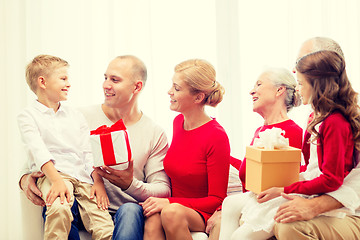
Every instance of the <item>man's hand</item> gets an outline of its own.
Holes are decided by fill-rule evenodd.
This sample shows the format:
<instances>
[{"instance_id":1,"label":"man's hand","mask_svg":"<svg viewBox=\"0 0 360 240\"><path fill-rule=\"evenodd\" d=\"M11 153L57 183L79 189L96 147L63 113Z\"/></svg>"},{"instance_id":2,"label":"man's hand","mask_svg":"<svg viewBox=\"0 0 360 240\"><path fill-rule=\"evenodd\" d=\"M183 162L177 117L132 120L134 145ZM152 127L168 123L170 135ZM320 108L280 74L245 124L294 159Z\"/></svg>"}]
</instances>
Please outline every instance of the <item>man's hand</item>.
<instances>
[{"instance_id":1,"label":"man's hand","mask_svg":"<svg viewBox=\"0 0 360 240\"><path fill-rule=\"evenodd\" d=\"M45 175L41 172L35 172L30 174L26 174L21 178L20 182L20 186L29 200L36 205L42 206L46 206L44 200L40 197L42 197L42 193L41 192L38 188L36 184L36 180L39 178L44 176Z\"/></svg>"},{"instance_id":2,"label":"man's hand","mask_svg":"<svg viewBox=\"0 0 360 240\"><path fill-rule=\"evenodd\" d=\"M97 173L104 178L106 178L110 182L115 185L119 187L123 190L124 190L128 189L131 184L133 180L133 160L132 160L127 164L129 164L127 169L123 170L118 170L111 168L107 166L99 167L94 168Z\"/></svg>"},{"instance_id":3,"label":"man's hand","mask_svg":"<svg viewBox=\"0 0 360 240\"><path fill-rule=\"evenodd\" d=\"M281 205L278 210L274 218L276 222L285 223L295 222L296 221L309 220L315 217L323 211L319 207L319 203L321 206L320 198L323 196L331 198L335 202L336 200L328 196L323 195L312 199L306 199L299 196L295 196L282 193L282 197L289 200L289 201Z\"/></svg>"}]
</instances>

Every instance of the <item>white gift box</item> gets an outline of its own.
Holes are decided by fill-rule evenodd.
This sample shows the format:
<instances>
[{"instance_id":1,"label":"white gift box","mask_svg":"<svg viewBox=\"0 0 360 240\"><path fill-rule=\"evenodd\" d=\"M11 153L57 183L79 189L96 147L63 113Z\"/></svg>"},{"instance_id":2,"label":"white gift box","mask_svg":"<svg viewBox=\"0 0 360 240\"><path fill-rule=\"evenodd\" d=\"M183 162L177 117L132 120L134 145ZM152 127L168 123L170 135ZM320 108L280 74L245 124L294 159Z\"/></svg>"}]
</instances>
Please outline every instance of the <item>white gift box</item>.
<instances>
[{"instance_id":1,"label":"white gift box","mask_svg":"<svg viewBox=\"0 0 360 240\"><path fill-rule=\"evenodd\" d=\"M110 127L102 126L95 130L91 131L90 140L91 145L93 154L94 164L95 167L99 167L104 165L111 166L126 163L131 160L131 150L128 133L121 119L119 121Z\"/></svg>"}]
</instances>

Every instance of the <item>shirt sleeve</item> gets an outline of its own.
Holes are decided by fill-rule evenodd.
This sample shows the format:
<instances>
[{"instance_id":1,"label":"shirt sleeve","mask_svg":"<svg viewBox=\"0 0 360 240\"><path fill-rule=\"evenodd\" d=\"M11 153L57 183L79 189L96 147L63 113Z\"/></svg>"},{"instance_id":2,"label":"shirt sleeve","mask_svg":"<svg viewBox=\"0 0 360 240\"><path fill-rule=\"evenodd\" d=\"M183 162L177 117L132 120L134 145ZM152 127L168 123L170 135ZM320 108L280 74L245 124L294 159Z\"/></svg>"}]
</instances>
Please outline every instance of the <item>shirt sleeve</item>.
<instances>
[{"instance_id":1,"label":"shirt sleeve","mask_svg":"<svg viewBox=\"0 0 360 240\"><path fill-rule=\"evenodd\" d=\"M27 155L34 160L37 170L40 171L42 166L47 162L51 160L55 163L54 158L47 148L44 142L41 137L39 130L36 123L33 118L28 112L24 111L17 116L18 124L20 132L25 148Z\"/></svg>"},{"instance_id":2,"label":"shirt sleeve","mask_svg":"<svg viewBox=\"0 0 360 240\"><path fill-rule=\"evenodd\" d=\"M87 122L82 114L83 113L78 112L78 118L80 126L80 132L81 136L79 136L81 140L82 138L81 144L82 142L81 150L83 154L83 159L85 166L85 170L90 177L92 173L94 169L93 170L94 163L93 156L91 148L90 139L90 130L88 126Z\"/></svg>"},{"instance_id":3,"label":"shirt sleeve","mask_svg":"<svg viewBox=\"0 0 360 240\"><path fill-rule=\"evenodd\" d=\"M359 185L360 179L360 163L355 167L357 168L352 169L349 174L345 177L343 184L340 188L335 191L326 194L332 197L342 204L344 207L348 208L351 212L355 212L355 210L359 209L360 205L360 183Z\"/></svg>"},{"instance_id":4,"label":"shirt sleeve","mask_svg":"<svg viewBox=\"0 0 360 240\"><path fill-rule=\"evenodd\" d=\"M320 130L323 140L321 143L322 151L322 158L319 162L319 167L322 173L320 176L308 181L300 181L284 188L284 193L297 193L310 195L317 194L321 194L334 191L342 185L345 173L346 151L346 146L348 146L349 138L351 129L348 129L344 124L335 124L337 121L326 122L328 123L323 122ZM318 158L319 156L319 146L318 148Z\"/></svg>"},{"instance_id":5,"label":"shirt sleeve","mask_svg":"<svg viewBox=\"0 0 360 240\"><path fill-rule=\"evenodd\" d=\"M145 181L138 180L134 177L132 182L128 189L127 188L124 192L128 194L140 202L146 200L149 196L156 197L169 197L171 194L170 183L169 179L164 170L163 163L164 158L168 149L168 144L167 139L165 134L162 129L158 137L153 141L155 142L154 147L147 161L146 165L144 169L145 173Z\"/></svg>"}]
</instances>

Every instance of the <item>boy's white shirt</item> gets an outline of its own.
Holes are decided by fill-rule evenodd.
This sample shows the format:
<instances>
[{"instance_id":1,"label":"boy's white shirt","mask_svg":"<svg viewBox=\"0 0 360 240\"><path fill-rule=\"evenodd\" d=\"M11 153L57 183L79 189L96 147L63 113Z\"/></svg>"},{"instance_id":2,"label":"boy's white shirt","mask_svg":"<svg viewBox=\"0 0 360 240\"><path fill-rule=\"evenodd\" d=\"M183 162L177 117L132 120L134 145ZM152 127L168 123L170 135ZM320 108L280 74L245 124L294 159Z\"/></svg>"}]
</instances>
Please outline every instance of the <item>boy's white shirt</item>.
<instances>
[{"instance_id":1,"label":"boy's white shirt","mask_svg":"<svg viewBox=\"0 0 360 240\"><path fill-rule=\"evenodd\" d=\"M49 161L53 161L55 168L59 171L77 179L83 182L94 183L91 177L93 161L89 139L89 129L86 121L81 113L77 110L65 105L61 104L56 114L53 109L49 108L37 101L35 101L32 106L25 108L18 116L18 121L20 132L25 148L26 153L28 157L27 168L22 169L22 173L39 171L44 164Z\"/></svg>"}]
</instances>

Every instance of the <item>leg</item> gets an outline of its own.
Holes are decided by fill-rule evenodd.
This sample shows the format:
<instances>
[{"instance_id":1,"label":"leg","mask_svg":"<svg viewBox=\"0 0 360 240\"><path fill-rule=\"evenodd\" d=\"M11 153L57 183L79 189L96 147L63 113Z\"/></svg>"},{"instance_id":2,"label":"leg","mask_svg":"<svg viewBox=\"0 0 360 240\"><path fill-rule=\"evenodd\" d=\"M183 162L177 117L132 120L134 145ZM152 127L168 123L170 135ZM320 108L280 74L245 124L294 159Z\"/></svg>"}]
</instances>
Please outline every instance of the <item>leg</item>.
<instances>
[{"instance_id":1,"label":"leg","mask_svg":"<svg viewBox=\"0 0 360 240\"><path fill-rule=\"evenodd\" d=\"M234 231L239 228L239 221L241 216L241 212L244 206L246 201L244 199L245 196L244 193L239 193L241 194L237 194L226 197L223 202L222 207L221 226L219 239L222 240L229 240Z\"/></svg>"},{"instance_id":2,"label":"leg","mask_svg":"<svg viewBox=\"0 0 360 240\"><path fill-rule=\"evenodd\" d=\"M82 222L79 210L78 203L76 199L74 199L74 201L73 205L71 209L72 213L74 219L71 224L71 229L69 235L68 240L80 240L79 231L80 230L85 230L85 229Z\"/></svg>"},{"instance_id":3,"label":"leg","mask_svg":"<svg viewBox=\"0 0 360 240\"><path fill-rule=\"evenodd\" d=\"M143 210L141 206L136 203L125 203L118 209L114 217L115 229L114 227L113 240L143 240L144 230L144 221Z\"/></svg>"},{"instance_id":4,"label":"leg","mask_svg":"<svg viewBox=\"0 0 360 240\"><path fill-rule=\"evenodd\" d=\"M303 239L309 240L313 239L322 240L332 239L343 240L351 240L360 239L360 217L354 216L347 216L344 218L340 218L324 216L320 216L307 221L299 221L291 223L276 223L274 228L274 232L277 239L281 240L294 239L302 240Z\"/></svg>"},{"instance_id":5,"label":"leg","mask_svg":"<svg viewBox=\"0 0 360 240\"><path fill-rule=\"evenodd\" d=\"M71 228L71 223L73 219L71 211L71 207L73 203L74 198L75 197L71 196L71 200L69 204L66 200L62 205L60 202L60 198L58 197L51 206L48 206L45 212L46 217L44 235L44 239L67 239ZM38 188L42 191L43 195L43 199L45 200L48 193L51 187L51 182L45 177L41 177L43 178L38 179ZM69 190L72 195L73 192L73 185L68 181L64 179L65 184Z\"/></svg>"},{"instance_id":6,"label":"leg","mask_svg":"<svg viewBox=\"0 0 360 240\"><path fill-rule=\"evenodd\" d=\"M74 179L74 185L75 187L74 194L78 202L80 215L85 228L92 235L92 239L111 240L114 228L113 222L111 216L107 210L100 209L97 207L96 198L90 200L91 185L87 183L84 183Z\"/></svg>"},{"instance_id":7,"label":"leg","mask_svg":"<svg viewBox=\"0 0 360 240\"><path fill-rule=\"evenodd\" d=\"M254 231L252 227L249 225L245 223L235 230L231 236L230 240L237 240L241 239L248 240L265 240L272 237L273 236L273 232L269 233L265 231L259 230L261 231ZM295 239L297 238L292 238Z\"/></svg>"},{"instance_id":8,"label":"leg","mask_svg":"<svg viewBox=\"0 0 360 240\"><path fill-rule=\"evenodd\" d=\"M78 204L75 198L72 208L71 206L71 211L74 219L71 224L71 229L68 238L68 240L80 240L79 231L80 229L84 229L84 227L81 220L80 214L78 208ZM46 219L46 205L43 209L42 215L45 223Z\"/></svg>"},{"instance_id":9,"label":"leg","mask_svg":"<svg viewBox=\"0 0 360 240\"><path fill-rule=\"evenodd\" d=\"M165 232L166 239L171 240L192 240L191 236L190 231L195 231L199 232L200 231L205 232L205 223L202 217L199 213L194 210L177 203L173 203L165 207L161 212L161 222Z\"/></svg>"},{"instance_id":10,"label":"leg","mask_svg":"<svg viewBox=\"0 0 360 240\"><path fill-rule=\"evenodd\" d=\"M157 213L145 219L144 236L144 240L165 240L165 235L164 231L162 227L160 215L161 214Z\"/></svg>"}]
</instances>

